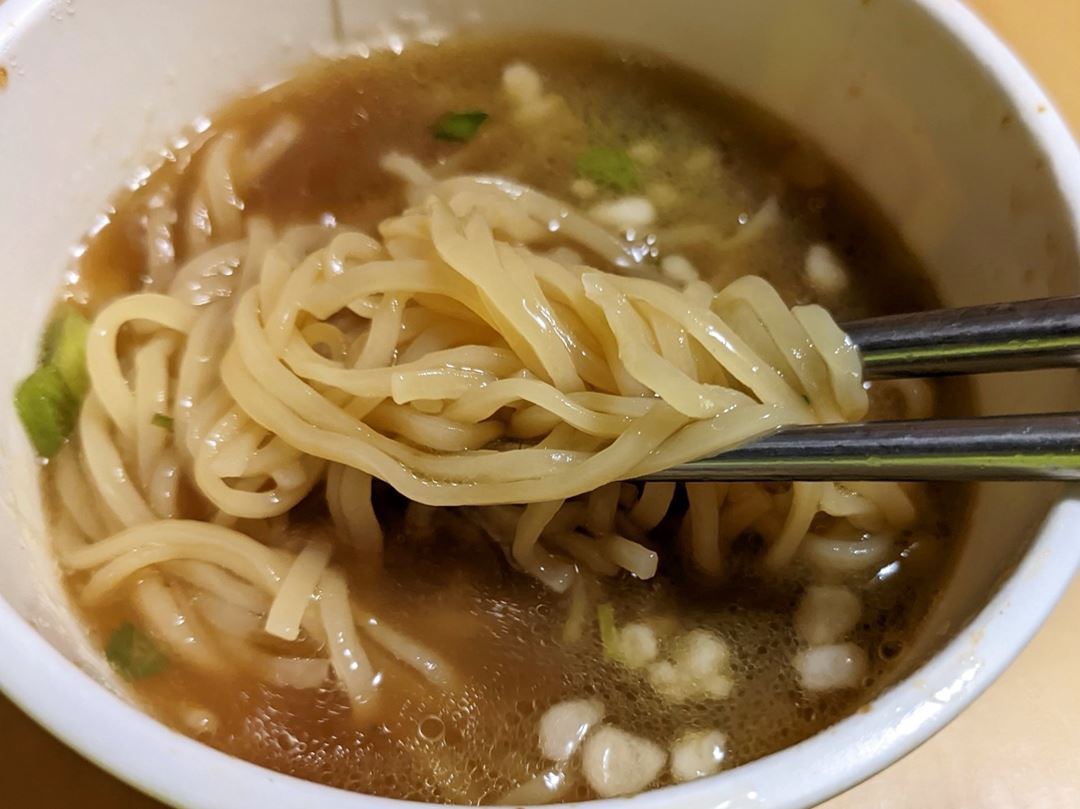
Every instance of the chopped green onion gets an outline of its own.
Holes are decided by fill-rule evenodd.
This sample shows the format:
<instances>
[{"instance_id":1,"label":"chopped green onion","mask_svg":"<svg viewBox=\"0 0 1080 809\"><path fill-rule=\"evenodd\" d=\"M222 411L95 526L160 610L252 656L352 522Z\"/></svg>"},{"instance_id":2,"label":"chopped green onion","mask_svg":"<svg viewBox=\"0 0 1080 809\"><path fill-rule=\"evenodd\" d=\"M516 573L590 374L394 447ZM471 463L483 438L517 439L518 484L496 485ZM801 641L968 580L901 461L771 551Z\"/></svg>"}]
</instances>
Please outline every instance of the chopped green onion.
<instances>
[{"instance_id":1,"label":"chopped green onion","mask_svg":"<svg viewBox=\"0 0 1080 809\"><path fill-rule=\"evenodd\" d=\"M58 315L49 325L43 338L39 368L17 386L14 397L16 410L31 441L40 456L47 458L55 454L74 429L81 402L90 385L86 362L86 345L90 322L77 312L69 311Z\"/></svg>"},{"instance_id":2,"label":"chopped green onion","mask_svg":"<svg viewBox=\"0 0 1080 809\"><path fill-rule=\"evenodd\" d=\"M125 622L111 635L105 650L106 658L116 671L129 680L136 680L152 676L160 672L168 662L167 658L158 650L150 639L130 622Z\"/></svg>"},{"instance_id":3,"label":"chopped green onion","mask_svg":"<svg viewBox=\"0 0 1080 809\"><path fill-rule=\"evenodd\" d=\"M38 365L43 365L48 363L55 349L59 336L60 330L65 318L62 314L53 318L47 325L41 340Z\"/></svg>"},{"instance_id":4,"label":"chopped green onion","mask_svg":"<svg viewBox=\"0 0 1080 809\"><path fill-rule=\"evenodd\" d=\"M46 332L43 342L43 365L48 364L55 366L74 395L81 400L89 387L89 378L86 365L86 345L90 324L86 318L75 312L68 312L57 317L50 325Z\"/></svg>"},{"instance_id":5,"label":"chopped green onion","mask_svg":"<svg viewBox=\"0 0 1080 809\"><path fill-rule=\"evenodd\" d=\"M623 193L636 189L640 182L636 163L624 150L600 147L596 147L583 152L577 159L577 171L579 175L601 186Z\"/></svg>"},{"instance_id":6,"label":"chopped green onion","mask_svg":"<svg viewBox=\"0 0 1080 809\"><path fill-rule=\"evenodd\" d=\"M75 426L79 409L79 399L74 395L58 369L52 365L44 365L17 385L14 398L17 413L35 449L40 456L49 458L59 450Z\"/></svg>"},{"instance_id":7,"label":"chopped green onion","mask_svg":"<svg viewBox=\"0 0 1080 809\"><path fill-rule=\"evenodd\" d=\"M151 420L152 425L167 430L172 430L174 426L174 419L166 414L159 413L155 413Z\"/></svg>"},{"instance_id":8,"label":"chopped green onion","mask_svg":"<svg viewBox=\"0 0 1080 809\"><path fill-rule=\"evenodd\" d=\"M614 607L609 603L604 603L597 606L597 617L600 636L605 657L619 662L622 658L620 646L620 639L615 620Z\"/></svg>"},{"instance_id":9,"label":"chopped green onion","mask_svg":"<svg viewBox=\"0 0 1080 809\"><path fill-rule=\"evenodd\" d=\"M569 605L566 620L562 632L562 641L567 644L576 643L581 640L587 622L589 598L584 578L578 576L571 588Z\"/></svg>"},{"instance_id":10,"label":"chopped green onion","mask_svg":"<svg viewBox=\"0 0 1080 809\"><path fill-rule=\"evenodd\" d=\"M433 134L436 139L463 142L470 140L475 136L480 127L489 117L487 113L480 111L470 111L466 112L451 112L444 115L437 121L433 128Z\"/></svg>"}]
</instances>

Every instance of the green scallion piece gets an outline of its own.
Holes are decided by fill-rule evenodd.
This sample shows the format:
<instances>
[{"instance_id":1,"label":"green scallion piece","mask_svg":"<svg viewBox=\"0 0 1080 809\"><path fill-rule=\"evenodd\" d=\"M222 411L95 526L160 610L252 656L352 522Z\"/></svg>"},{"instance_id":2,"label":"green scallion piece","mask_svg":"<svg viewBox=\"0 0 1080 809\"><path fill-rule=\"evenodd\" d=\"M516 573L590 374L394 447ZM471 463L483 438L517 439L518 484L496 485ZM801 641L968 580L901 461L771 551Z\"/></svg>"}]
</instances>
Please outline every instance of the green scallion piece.
<instances>
[{"instance_id":1,"label":"green scallion piece","mask_svg":"<svg viewBox=\"0 0 1080 809\"><path fill-rule=\"evenodd\" d=\"M16 410L37 453L45 459L55 454L75 427L80 406L90 384L86 363L86 345L90 324L86 318L74 311L66 311L54 318L47 328L43 337L39 368L17 386L14 397Z\"/></svg>"},{"instance_id":2,"label":"green scallion piece","mask_svg":"<svg viewBox=\"0 0 1080 809\"><path fill-rule=\"evenodd\" d=\"M641 184L637 165L626 151L619 149L596 147L583 152L577 159L577 171L580 176L601 186L621 193L625 193L636 189Z\"/></svg>"},{"instance_id":3,"label":"green scallion piece","mask_svg":"<svg viewBox=\"0 0 1080 809\"><path fill-rule=\"evenodd\" d=\"M619 635L615 620L614 607L609 603L604 603L597 606L597 618L600 637L605 656L613 660L618 661L622 659Z\"/></svg>"},{"instance_id":4,"label":"green scallion piece","mask_svg":"<svg viewBox=\"0 0 1080 809\"><path fill-rule=\"evenodd\" d=\"M61 447L75 427L79 409L79 398L74 395L57 367L45 364L17 385L14 398L16 411L37 453L44 458L52 457Z\"/></svg>"},{"instance_id":5,"label":"green scallion piece","mask_svg":"<svg viewBox=\"0 0 1080 809\"><path fill-rule=\"evenodd\" d=\"M86 345L90 324L88 320L80 314L70 311L58 316L48 327L43 342L43 350L42 365L53 365L59 372L73 394L81 401L90 386L86 363Z\"/></svg>"},{"instance_id":6,"label":"green scallion piece","mask_svg":"<svg viewBox=\"0 0 1080 809\"><path fill-rule=\"evenodd\" d=\"M145 679L158 673L167 665L168 660L156 647L150 639L130 622L126 622L115 630L108 642L105 650L106 658L116 671L129 680Z\"/></svg>"},{"instance_id":7,"label":"green scallion piece","mask_svg":"<svg viewBox=\"0 0 1080 809\"><path fill-rule=\"evenodd\" d=\"M170 431L174 428L174 419L166 414L160 413L155 413L151 420L152 425Z\"/></svg>"},{"instance_id":8,"label":"green scallion piece","mask_svg":"<svg viewBox=\"0 0 1080 809\"><path fill-rule=\"evenodd\" d=\"M432 130L435 138L441 140L464 142L471 140L476 134L480 127L489 117L487 113L480 111L469 111L465 112L451 112L444 115L437 121Z\"/></svg>"}]
</instances>

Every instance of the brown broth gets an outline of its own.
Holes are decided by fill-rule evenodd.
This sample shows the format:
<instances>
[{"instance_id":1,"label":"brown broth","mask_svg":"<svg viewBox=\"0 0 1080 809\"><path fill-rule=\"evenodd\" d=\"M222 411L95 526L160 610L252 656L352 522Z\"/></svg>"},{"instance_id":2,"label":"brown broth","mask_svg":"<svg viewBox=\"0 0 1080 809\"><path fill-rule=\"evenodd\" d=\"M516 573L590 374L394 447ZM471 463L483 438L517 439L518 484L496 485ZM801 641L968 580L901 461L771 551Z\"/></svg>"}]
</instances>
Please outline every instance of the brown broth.
<instances>
[{"instance_id":1,"label":"brown broth","mask_svg":"<svg viewBox=\"0 0 1080 809\"><path fill-rule=\"evenodd\" d=\"M863 589L864 616L852 639L871 652L871 671L862 689L812 696L799 689L790 661L797 645L790 619L806 577L799 568L767 580L753 572L753 537L737 542L732 576L719 587L701 587L684 573L672 548L662 555L662 572L651 582L623 579L597 584L591 603L611 602L620 622L649 617L673 618L682 628L710 627L731 645L736 663L737 690L730 700L667 705L636 674L605 660L594 626L577 645L559 641L567 610L565 600L510 569L494 546L456 513L446 514L429 538L390 532L382 572L362 560L343 563L368 609L444 654L458 672L463 686L444 696L388 659L374 661L395 671L384 688L383 711L370 727L357 727L340 693L331 687L309 692L273 688L250 677L210 678L176 665L135 685L135 694L157 717L189 733L184 714L192 706L212 711L219 725L199 738L222 750L283 772L353 790L401 798L460 803L486 803L546 767L535 745L536 720L558 700L594 694L606 702L608 720L666 745L684 730L722 728L730 739L725 767L736 766L800 741L854 711L878 693L896 651L909 641L949 572L964 525L966 490L938 485L924 493L920 524L898 542L897 571ZM647 139L660 146L657 167L643 169L645 187L666 182L680 198L660 211L660 231L688 222L709 223L728 234L774 195L784 215L768 238L722 254L706 240L680 250L719 285L747 272L763 275L793 304L818 300L802 275L805 252L814 242L828 242L851 270L852 286L843 296L823 301L839 320L934 307L933 285L866 201L800 136L707 81L660 58L582 41L534 37L409 46L403 54L320 63L287 82L216 112L210 129L168 153L143 186L116 199L109 223L87 242L67 297L95 312L107 300L136 288L146 266L142 215L149 198L167 186L182 200L191 196L203 145L212 134L231 130L250 143L287 113L304 123L301 140L243 191L246 215L266 215L278 226L327 218L368 229L403 206L401 185L378 168L379 157L393 149L447 170L505 173L560 197L570 198L577 156L592 144L627 147ZM530 63L572 112L530 129L510 124L511 110L500 88L502 69L514 60ZM492 117L465 146L434 140L430 126L447 110L482 109ZM117 625L135 614L122 599L84 613L91 632L102 644ZM968 408L970 391L960 383L934 383L935 413L948 414ZM871 388L874 418L903 412L894 390ZM383 490L378 501L384 517L400 513L399 497ZM695 171L685 169L686 161L706 152L717 159ZM662 547L675 545L666 522L652 537ZM590 797L581 786L567 797ZM180 261L190 253L179 241Z\"/></svg>"}]
</instances>

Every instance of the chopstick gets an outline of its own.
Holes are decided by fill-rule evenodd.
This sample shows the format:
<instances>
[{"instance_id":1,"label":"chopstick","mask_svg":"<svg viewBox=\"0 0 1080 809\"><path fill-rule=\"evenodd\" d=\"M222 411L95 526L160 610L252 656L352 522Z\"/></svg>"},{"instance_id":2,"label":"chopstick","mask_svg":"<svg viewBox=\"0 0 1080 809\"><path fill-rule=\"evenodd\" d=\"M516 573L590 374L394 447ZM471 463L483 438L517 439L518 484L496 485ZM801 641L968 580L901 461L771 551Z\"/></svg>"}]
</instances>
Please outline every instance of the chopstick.
<instances>
[{"instance_id":1,"label":"chopstick","mask_svg":"<svg viewBox=\"0 0 1080 809\"><path fill-rule=\"evenodd\" d=\"M643 481L832 481L855 480L932 481L965 481L1080 480L1080 413L1049 414L938 420L908 420L787 427L719 455L686 463L640 477Z\"/></svg>"},{"instance_id":2,"label":"chopstick","mask_svg":"<svg viewBox=\"0 0 1080 809\"><path fill-rule=\"evenodd\" d=\"M842 328L859 350L866 378L871 379L1030 370L1080 365L1080 297L1061 297L879 317L842 324Z\"/></svg>"},{"instance_id":3,"label":"chopstick","mask_svg":"<svg viewBox=\"0 0 1080 809\"><path fill-rule=\"evenodd\" d=\"M860 480L963 481L1080 480L1080 412L957 419L888 421L787 427L723 453L641 476L643 481L827 481ZM881 317L852 322L841 326L860 352L866 377L872 379L998 372L1080 366L1080 297L1064 297Z\"/></svg>"}]
</instances>

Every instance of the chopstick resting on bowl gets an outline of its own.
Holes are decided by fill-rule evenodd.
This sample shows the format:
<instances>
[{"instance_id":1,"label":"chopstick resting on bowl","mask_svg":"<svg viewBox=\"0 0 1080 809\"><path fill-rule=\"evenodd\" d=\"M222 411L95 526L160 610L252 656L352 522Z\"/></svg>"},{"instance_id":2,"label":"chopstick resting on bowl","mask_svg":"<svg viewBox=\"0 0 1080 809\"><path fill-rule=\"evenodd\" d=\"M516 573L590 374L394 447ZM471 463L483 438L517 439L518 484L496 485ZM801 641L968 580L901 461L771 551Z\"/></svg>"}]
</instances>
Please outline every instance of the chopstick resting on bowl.
<instances>
[{"instance_id":1,"label":"chopstick resting on bowl","mask_svg":"<svg viewBox=\"0 0 1080 809\"><path fill-rule=\"evenodd\" d=\"M719 455L688 462L636 478L644 481L836 480L1080 480L1080 412L957 419L904 420L786 427ZM1080 366L1080 297L1064 297L872 318L841 326L860 352L866 378L874 379L1000 372Z\"/></svg>"}]
</instances>

